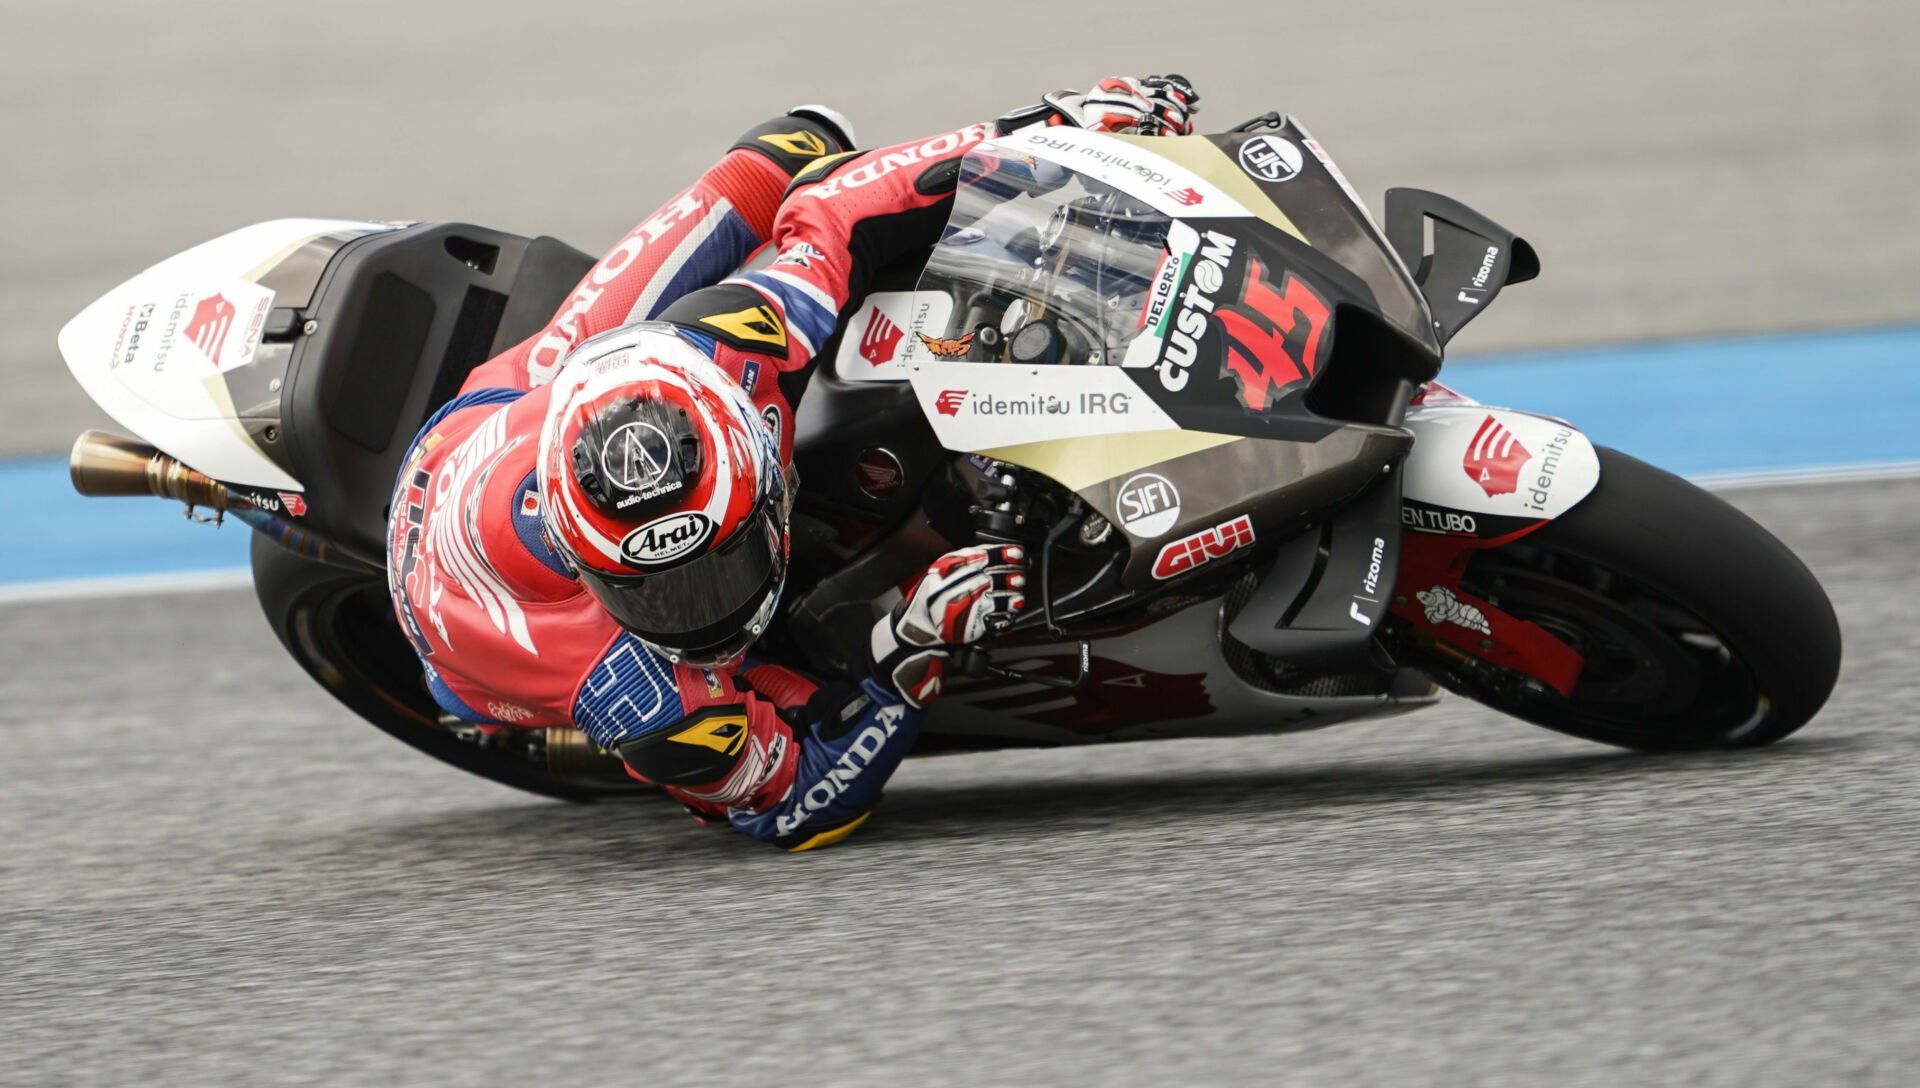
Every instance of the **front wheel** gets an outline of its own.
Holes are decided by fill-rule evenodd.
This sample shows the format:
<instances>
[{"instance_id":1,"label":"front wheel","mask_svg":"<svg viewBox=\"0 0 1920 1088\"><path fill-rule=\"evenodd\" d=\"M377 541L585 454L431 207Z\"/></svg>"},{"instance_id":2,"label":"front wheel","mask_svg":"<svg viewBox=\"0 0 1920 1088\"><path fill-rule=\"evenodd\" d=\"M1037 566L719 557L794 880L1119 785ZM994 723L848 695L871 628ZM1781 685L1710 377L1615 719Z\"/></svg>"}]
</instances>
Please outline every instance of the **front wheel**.
<instances>
[{"instance_id":1,"label":"front wheel","mask_svg":"<svg viewBox=\"0 0 1920 1088\"><path fill-rule=\"evenodd\" d=\"M1822 707L1836 681L1841 655L1840 631L1831 604L1815 577L1785 545L1731 505L1671 474L1610 449L1599 448L1600 483L1566 514L1514 543L1474 554L1460 583L1464 590L1549 631L1586 659L1571 695L1564 696L1507 669L1451 654L1402 630L1391 641L1398 654L1456 692L1535 724L1579 737L1644 751L1731 748L1764 745L1798 730Z\"/></svg>"}]
</instances>

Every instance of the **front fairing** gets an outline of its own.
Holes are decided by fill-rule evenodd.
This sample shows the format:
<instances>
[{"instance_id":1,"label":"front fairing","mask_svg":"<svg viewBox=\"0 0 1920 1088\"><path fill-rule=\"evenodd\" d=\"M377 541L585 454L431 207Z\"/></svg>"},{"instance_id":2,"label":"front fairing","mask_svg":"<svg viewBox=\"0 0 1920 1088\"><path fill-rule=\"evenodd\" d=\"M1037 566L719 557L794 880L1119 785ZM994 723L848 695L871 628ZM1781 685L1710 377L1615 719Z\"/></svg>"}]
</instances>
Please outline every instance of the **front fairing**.
<instances>
[{"instance_id":1,"label":"front fairing","mask_svg":"<svg viewBox=\"0 0 1920 1088\"><path fill-rule=\"evenodd\" d=\"M1137 138L1054 128L1006 136L981 144L964 162L952 217L918 287L922 298L943 299L944 324L912 330L926 350L913 378L923 409L948 448L976 451L1013 443L1178 429L1224 436L1316 440L1347 424L1312 411L1308 395L1333 369L1379 365L1381 361L1338 350L1342 325L1360 320L1391 331L1384 341L1407 356L1380 370L1404 375L1437 369L1440 352L1426 303L1406 269L1330 161L1303 128L1290 120L1276 131L1173 138Z\"/></svg>"}]
</instances>

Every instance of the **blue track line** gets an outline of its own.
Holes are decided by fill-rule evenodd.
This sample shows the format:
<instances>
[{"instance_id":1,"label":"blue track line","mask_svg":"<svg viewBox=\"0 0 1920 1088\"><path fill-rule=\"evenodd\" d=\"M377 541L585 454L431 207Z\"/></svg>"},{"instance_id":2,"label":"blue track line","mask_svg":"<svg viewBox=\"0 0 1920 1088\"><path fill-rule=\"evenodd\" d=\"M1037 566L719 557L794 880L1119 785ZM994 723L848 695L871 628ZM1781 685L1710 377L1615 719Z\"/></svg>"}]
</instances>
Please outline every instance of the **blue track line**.
<instances>
[{"instance_id":1,"label":"blue track line","mask_svg":"<svg viewBox=\"0 0 1920 1088\"><path fill-rule=\"evenodd\" d=\"M1484 403L1534 410L1567 418L1594 439L1683 475L1701 477L1920 462L1920 433L1913 416L1920 399L1920 326L1665 343L1464 358L1448 363L1441 380ZM0 494L7 500L9 531L0 542L0 587L102 578L244 569L250 532L235 521L218 530L184 521L179 505L148 499L85 499L72 492L64 459L33 459L0 464Z\"/></svg>"}]
</instances>

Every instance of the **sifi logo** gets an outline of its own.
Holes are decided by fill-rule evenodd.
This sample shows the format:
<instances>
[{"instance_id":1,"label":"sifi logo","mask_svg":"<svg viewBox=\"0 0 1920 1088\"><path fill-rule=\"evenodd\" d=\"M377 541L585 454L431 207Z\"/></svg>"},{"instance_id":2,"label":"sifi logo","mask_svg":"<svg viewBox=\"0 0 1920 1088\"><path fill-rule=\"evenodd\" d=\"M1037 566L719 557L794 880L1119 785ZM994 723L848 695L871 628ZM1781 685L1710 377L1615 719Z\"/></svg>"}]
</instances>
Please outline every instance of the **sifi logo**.
<instances>
[{"instance_id":1,"label":"sifi logo","mask_svg":"<svg viewBox=\"0 0 1920 1088\"><path fill-rule=\"evenodd\" d=\"M304 516L307 510L307 505L301 494L285 492L277 492L287 514L294 516Z\"/></svg>"},{"instance_id":2,"label":"sifi logo","mask_svg":"<svg viewBox=\"0 0 1920 1088\"><path fill-rule=\"evenodd\" d=\"M936 399L936 408L939 413L950 416L956 416L964 403L967 396L967 390L945 390Z\"/></svg>"},{"instance_id":3,"label":"sifi logo","mask_svg":"<svg viewBox=\"0 0 1920 1088\"><path fill-rule=\"evenodd\" d=\"M635 529L622 540L620 550L623 559L631 565L652 566L670 563L694 551L707 541L713 530L713 521L702 512L683 512L662 518Z\"/></svg>"},{"instance_id":4,"label":"sifi logo","mask_svg":"<svg viewBox=\"0 0 1920 1088\"><path fill-rule=\"evenodd\" d=\"M1164 580L1189 571L1241 548L1251 546L1255 538L1250 519L1246 514L1211 529L1207 529L1166 545L1159 554L1152 569L1152 576L1157 580Z\"/></svg>"},{"instance_id":5,"label":"sifi logo","mask_svg":"<svg viewBox=\"0 0 1920 1088\"><path fill-rule=\"evenodd\" d=\"M957 339L936 339L921 333L915 333L932 354L939 357L958 357L966 354L970 347L975 334L971 332Z\"/></svg>"},{"instance_id":6,"label":"sifi logo","mask_svg":"<svg viewBox=\"0 0 1920 1088\"><path fill-rule=\"evenodd\" d=\"M859 354L872 365L877 367L893 359L896 348L904 336L904 332L882 312L876 304L869 316L867 328L859 344Z\"/></svg>"},{"instance_id":7,"label":"sifi logo","mask_svg":"<svg viewBox=\"0 0 1920 1088\"><path fill-rule=\"evenodd\" d=\"M1180 205L1189 207L1200 204L1204 199L1203 195L1193 188L1189 187L1181 190L1170 190L1165 193L1166 196Z\"/></svg>"},{"instance_id":8,"label":"sifi logo","mask_svg":"<svg viewBox=\"0 0 1920 1088\"><path fill-rule=\"evenodd\" d=\"M1516 492L1519 472L1532 455L1511 432L1489 413L1470 441L1463 460L1463 469L1483 490L1489 497Z\"/></svg>"},{"instance_id":9,"label":"sifi logo","mask_svg":"<svg viewBox=\"0 0 1920 1088\"><path fill-rule=\"evenodd\" d=\"M1261 180L1272 183L1286 182L1299 174L1305 160L1299 147L1283 137L1267 135L1255 137L1242 144L1238 153L1238 162L1247 173Z\"/></svg>"},{"instance_id":10,"label":"sifi logo","mask_svg":"<svg viewBox=\"0 0 1920 1088\"><path fill-rule=\"evenodd\" d=\"M235 313L235 306L219 294L199 302L185 330L188 337L217 367L220 353L232 324Z\"/></svg>"},{"instance_id":11,"label":"sifi logo","mask_svg":"<svg viewBox=\"0 0 1920 1088\"><path fill-rule=\"evenodd\" d=\"M1162 535L1175 525L1181 513L1181 501L1178 491L1168 479L1155 473L1141 473L1124 481L1117 493L1116 512L1119 522L1124 529L1135 536L1148 539Z\"/></svg>"}]
</instances>

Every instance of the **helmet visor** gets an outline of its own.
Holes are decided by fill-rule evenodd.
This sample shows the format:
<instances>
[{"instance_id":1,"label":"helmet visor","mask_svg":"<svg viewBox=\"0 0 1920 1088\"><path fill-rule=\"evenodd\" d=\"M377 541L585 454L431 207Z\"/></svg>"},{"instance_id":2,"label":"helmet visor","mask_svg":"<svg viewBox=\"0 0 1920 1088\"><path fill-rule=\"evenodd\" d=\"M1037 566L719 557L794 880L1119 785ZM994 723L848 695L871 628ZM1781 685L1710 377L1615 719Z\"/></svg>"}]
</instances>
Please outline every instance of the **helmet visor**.
<instances>
[{"instance_id":1,"label":"helmet visor","mask_svg":"<svg viewBox=\"0 0 1920 1088\"><path fill-rule=\"evenodd\" d=\"M728 657L759 635L783 583L786 561L779 503L765 503L727 543L688 564L645 576L612 576L581 566L580 577L616 620L635 635L693 666Z\"/></svg>"}]
</instances>

